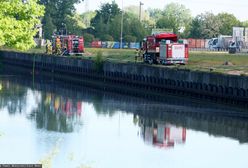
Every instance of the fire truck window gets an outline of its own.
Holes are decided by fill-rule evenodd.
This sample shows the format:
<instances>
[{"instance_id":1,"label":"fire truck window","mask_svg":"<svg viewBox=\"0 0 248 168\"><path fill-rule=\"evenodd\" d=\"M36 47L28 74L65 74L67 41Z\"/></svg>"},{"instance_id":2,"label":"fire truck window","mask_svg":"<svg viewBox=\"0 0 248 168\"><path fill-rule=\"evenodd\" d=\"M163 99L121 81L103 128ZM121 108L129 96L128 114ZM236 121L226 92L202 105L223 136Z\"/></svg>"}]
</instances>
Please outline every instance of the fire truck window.
<instances>
[{"instance_id":1,"label":"fire truck window","mask_svg":"<svg viewBox=\"0 0 248 168\"><path fill-rule=\"evenodd\" d=\"M77 47L79 43L79 41L77 40L73 40L73 46Z\"/></svg>"},{"instance_id":2,"label":"fire truck window","mask_svg":"<svg viewBox=\"0 0 248 168\"><path fill-rule=\"evenodd\" d=\"M156 39L156 43L162 42L161 41L162 39Z\"/></svg>"}]
</instances>

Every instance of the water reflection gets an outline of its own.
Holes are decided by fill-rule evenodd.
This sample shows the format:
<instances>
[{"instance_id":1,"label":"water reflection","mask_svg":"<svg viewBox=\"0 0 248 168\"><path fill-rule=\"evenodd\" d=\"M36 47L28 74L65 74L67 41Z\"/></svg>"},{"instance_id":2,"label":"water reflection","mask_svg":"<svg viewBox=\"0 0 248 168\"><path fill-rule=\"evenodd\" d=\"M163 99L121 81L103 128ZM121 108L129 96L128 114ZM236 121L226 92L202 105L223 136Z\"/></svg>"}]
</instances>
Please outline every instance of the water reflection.
<instances>
[{"instance_id":1,"label":"water reflection","mask_svg":"<svg viewBox=\"0 0 248 168\"><path fill-rule=\"evenodd\" d=\"M205 132L211 135L227 137L238 140L241 143L248 143L248 126L246 109L239 109L217 104L208 104L204 102L197 102L187 99L171 96L167 96L167 102L159 102L147 99L139 98L125 95L121 95L76 85L72 85L64 83L47 80L36 81L34 85L31 80L23 78L13 77L15 78L5 78L1 80L2 90L1 88L0 109L7 107L10 114L20 113L25 112L29 118L35 121L37 128L50 131L70 133L79 130L83 125L83 107L84 103L92 104L97 115L103 115L114 116L116 112L121 111L132 114L139 119L136 121L140 127L142 136L145 142L156 146L167 147L172 147L177 144L183 144L186 140L186 129L190 129ZM33 108L29 108L31 112L27 112L28 107L32 104L34 104ZM31 94L33 101L29 100Z\"/></svg>"},{"instance_id":2,"label":"water reflection","mask_svg":"<svg viewBox=\"0 0 248 168\"><path fill-rule=\"evenodd\" d=\"M73 130L79 127L82 123L80 119L82 112L82 102L78 100L72 99L56 94L49 92L42 92L35 90L31 90L24 86L17 84L11 82L7 80L1 80L0 101L0 109L7 108L7 110L10 115L14 115L18 113L27 115L27 117L36 121L37 128L44 129L49 131L64 132L73 132Z\"/></svg>"},{"instance_id":3,"label":"water reflection","mask_svg":"<svg viewBox=\"0 0 248 168\"><path fill-rule=\"evenodd\" d=\"M82 109L82 102L78 100L72 99L60 95L49 93L51 92L43 92L42 95L41 101L38 105L37 109L33 111L33 117L35 118L37 125L38 128L42 128L50 131L65 132L73 132L75 128L76 129L81 125L82 125L81 119Z\"/></svg>"},{"instance_id":4,"label":"water reflection","mask_svg":"<svg viewBox=\"0 0 248 168\"><path fill-rule=\"evenodd\" d=\"M164 101L155 101L151 98L146 99L138 97L123 95L74 84L70 84L52 79L42 78L34 82L27 77L16 76L0 79L0 155L1 161L8 163L36 163L41 160L49 160L54 167L79 167L79 165L90 165L87 163L95 163L90 167L113 168L118 167L122 168L131 167L148 168L153 167L197 167L247 167L246 154L248 150L248 117L246 109L241 109L229 106L196 101L178 97L166 96ZM219 157L217 162L213 152Z\"/></svg>"},{"instance_id":5,"label":"water reflection","mask_svg":"<svg viewBox=\"0 0 248 168\"><path fill-rule=\"evenodd\" d=\"M146 143L155 146L165 148L171 148L178 144L184 144L186 141L186 128L180 127L167 123L163 121L153 120L144 118L140 117L142 118L139 118L139 125L141 129L141 135L145 142ZM135 118L138 116L134 117Z\"/></svg>"},{"instance_id":6,"label":"water reflection","mask_svg":"<svg viewBox=\"0 0 248 168\"><path fill-rule=\"evenodd\" d=\"M9 114L22 113L23 110L22 110L25 105L26 107L26 99L25 101L27 94L27 88L20 85L17 85L12 83L7 80L2 80L4 81L0 81L1 88L0 93L0 108L7 108L9 113Z\"/></svg>"}]
</instances>

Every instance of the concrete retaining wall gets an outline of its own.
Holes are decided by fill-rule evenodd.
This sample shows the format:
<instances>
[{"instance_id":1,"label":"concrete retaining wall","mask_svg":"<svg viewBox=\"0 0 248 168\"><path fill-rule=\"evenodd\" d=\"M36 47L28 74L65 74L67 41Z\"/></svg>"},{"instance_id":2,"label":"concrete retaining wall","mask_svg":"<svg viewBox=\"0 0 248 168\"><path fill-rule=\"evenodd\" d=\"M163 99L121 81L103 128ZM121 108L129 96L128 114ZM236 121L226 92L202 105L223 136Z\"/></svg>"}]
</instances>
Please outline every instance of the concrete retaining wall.
<instances>
[{"instance_id":1,"label":"concrete retaining wall","mask_svg":"<svg viewBox=\"0 0 248 168\"><path fill-rule=\"evenodd\" d=\"M234 100L247 101L248 99L248 77L244 76L237 76L203 72L199 72L187 70L178 70L165 67L149 66L149 65L130 63L120 63L104 62L101 71L98 70L93 60L85 60L78 58L73 58L36 54L18 53L14 52L0 51L0 56L3 60L3 63L12 65L25 67L27 68L59 74L66 74L79 79L84 79L88 78L102 80L109 82L125 84L127 86L134 86L138 88L140 87L159 92L163 92L163 90L168 89L190 92L205 95L209 95L223 98L236 99Z\"/></svg>"}]
</instances>

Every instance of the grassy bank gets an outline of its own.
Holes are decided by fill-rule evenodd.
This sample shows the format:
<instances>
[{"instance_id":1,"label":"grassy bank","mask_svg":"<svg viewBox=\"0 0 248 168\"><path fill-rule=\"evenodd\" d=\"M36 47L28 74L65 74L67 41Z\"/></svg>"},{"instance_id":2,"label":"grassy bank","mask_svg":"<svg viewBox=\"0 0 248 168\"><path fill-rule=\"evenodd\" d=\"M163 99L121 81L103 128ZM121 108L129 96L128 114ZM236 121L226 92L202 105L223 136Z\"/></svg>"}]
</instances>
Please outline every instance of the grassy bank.
<instances>
[{"instance_id":1,"label":"grassy bank","mask_svg":"<svg viewBox=\"0 0 248 168\"><path fill-rule=\"evenodd\" d=\"M212 71L218 73L225 73L239 75L248 75L248 54L230 54L226 52L213 52L205 51L201 52L195 51L191 51L190 54L189 61L187 65L180 65L168 66L166 67L174 68L187 69L203 71ZM130 50L124 49L120 50L116 49L92 49L88 48L85 57L90 58L95 56L98 51L102 51L103 59L107 59L112 61L123 62L135 62L135 58L136 52L135 50ZM137 63L142 63L142 60L138 59ZM162 66L160 65L152 65L155 66Z\"/></svg>"},{"instance_id":2,"label":"grassy bank","mask_svg":"<svg viewBox=\"0 0 248 168\"><path fill-rule=\"evenodd\" d=\"M248 75L248 54L233 54L218 52L200 52L194 51L190 53L189 63L185 66L185 68L195 70L208 71L212 71L220 73L225 73L239 75Z\"/></svg>"}]
</instances>

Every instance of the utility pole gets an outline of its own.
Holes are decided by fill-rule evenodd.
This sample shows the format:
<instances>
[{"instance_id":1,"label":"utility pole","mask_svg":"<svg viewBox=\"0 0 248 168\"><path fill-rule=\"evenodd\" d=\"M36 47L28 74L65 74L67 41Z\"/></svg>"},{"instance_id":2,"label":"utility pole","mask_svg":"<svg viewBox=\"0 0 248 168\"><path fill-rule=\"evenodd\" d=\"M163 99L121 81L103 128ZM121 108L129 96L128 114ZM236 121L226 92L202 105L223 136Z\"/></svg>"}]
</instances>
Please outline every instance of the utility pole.
<instances>
[{"instance_id":1,"label":"utility pole","mask_svg":"<svg viewBox=\"0 0 248 168\"><path fill-rule=\"evenodd\" d=\"M139 19L141 22L141 11L142 5L143 5L145 4L140 1L139 12Z\"/></svg>"},{"instance_id":2,"label":"utility pole","mask_svg":"<svg viewBox=\"0 0 248 168\"><path fill-rule=\"evenodd\" d=\"M122 1L122 8L121 21L121 29L120 42L120 49L122 49L123 37L123 17L124 13L123 8L123 0Z\"/></svg>"}]
</instances>

